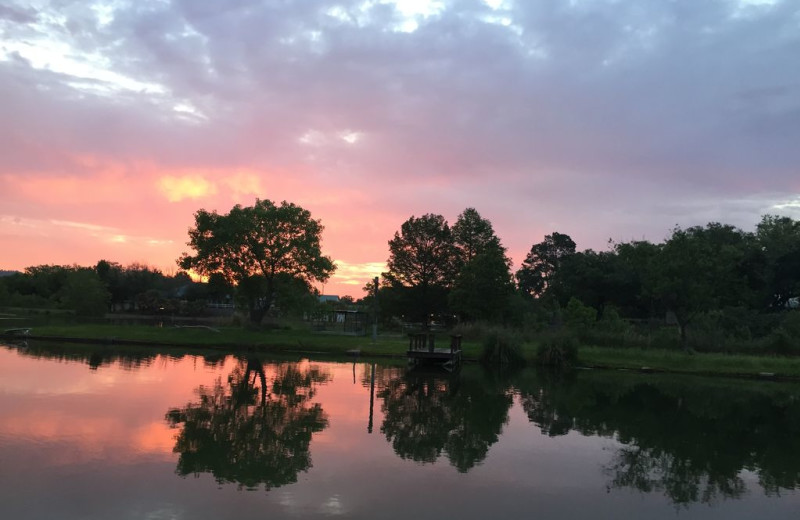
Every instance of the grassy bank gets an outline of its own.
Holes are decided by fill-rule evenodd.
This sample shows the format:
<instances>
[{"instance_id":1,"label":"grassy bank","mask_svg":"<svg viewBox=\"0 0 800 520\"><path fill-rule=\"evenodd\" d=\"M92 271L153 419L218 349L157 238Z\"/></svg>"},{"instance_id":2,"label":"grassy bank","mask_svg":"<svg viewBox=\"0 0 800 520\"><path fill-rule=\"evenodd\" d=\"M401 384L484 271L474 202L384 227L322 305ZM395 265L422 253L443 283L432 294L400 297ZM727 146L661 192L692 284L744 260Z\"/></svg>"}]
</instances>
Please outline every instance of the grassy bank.
<instances>
[{"instance_id":1,"label":"grassy bank","mask_svg":"<svg viewBox=\"0 0 800 520\"><path fill-rule=\"evenodd\" d=\"M293 329L251 330L239 327L200 328L186 327L157 327L141 325L52 325L35 327L31 332L32 337L39 339L54 339L68 341L88 340L99 343L116 344L150 344L154 346L191 346L231 350L248 350L262 352L295 352L322 353L334 355L347 355L348 351L359 350L361 355L392 356L404 356L408 347L408 339L401 335L379 335L375 342L370 336L356 336L321 333ZM480 348L478 342L464 342L463 347L466 356L477 358ZM441 346L449 344L448 335L443 334L436 339Z\"/></svg>"},{"instance_id":2,"label":"grassy bank","mask_svg":"<svg viewBox=\"0 0 800 520\"><path fill-rule=\"evenodd\" d=\"M644 368L649 370L675 373L764 377L769 374L782 378L800 379L800 358L732 354L704 353L688 354L682 351L655 349L649 350L621 348L582 346L579 350L579 358L582 365L596 367L640 370Z\"/></svg>"},{"instance_id":3,"label":"grassy bank","mask_svg":"<svg viewBox=\"0 0 800 520\"><path fill-rule=\"evenodd\" d=\"M64 341L87 341L111 345L131 344L150 345L156 347L188 347L232 351L243 350L267 353L295 352L341 356L347 355L349 351L358 350L362 356L382 356L403 357L409 344L404 335L379 335L375 342L370 336L352 336L318 333L298 329L250 330L239 327L222 327L217 329L182 327L158 327L139 325L66 325L38 326L31 332L34 338ZM677 350L600 347L582 345L578 351L579 365L586 367L657 371L674 373L760 377L771 373L780 378L800 379L800 358L787 357L705 353L688 354ZM479 359L481 352L481 341L473 340L463 342L464 356L470 360ZM524 343L521 353L526 360L532 361L536 354L537 342ZM437 337L437 344L444 346L450 341L448 335L444 333Z\"/></svg>"}]
</instances>

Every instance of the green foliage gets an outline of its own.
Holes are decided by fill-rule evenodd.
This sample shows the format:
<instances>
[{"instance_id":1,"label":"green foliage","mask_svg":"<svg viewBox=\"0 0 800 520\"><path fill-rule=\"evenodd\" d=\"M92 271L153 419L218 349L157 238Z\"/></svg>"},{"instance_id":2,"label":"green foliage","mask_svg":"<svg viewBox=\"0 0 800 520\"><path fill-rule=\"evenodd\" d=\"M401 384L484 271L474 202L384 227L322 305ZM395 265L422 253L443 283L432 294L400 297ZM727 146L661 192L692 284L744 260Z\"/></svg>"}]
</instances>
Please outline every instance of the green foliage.
<instances>
[{"instance_id":1,"label":"green foliage","mask_svg":"<svg viewBox=\"0 0 800 520\"><path fill-rule=\"evenodd\" d=\"M253 322L258 323L275 302L280 275L288 275L306 282L325 281L336 270L333 261L321 253L321 235L323 228L319 220L314 220L308 211L284 200L279 206L268 200L257 200L252 207L234 206L228 214L220 214L202 209L195 213L195 226L189 230L189 246L195 251L195 255L183 254L178 262L183 269L192 270L202 275L210 276L215 273L222 276L230 285L241 285Z\"/></svg>"},{"instance_id":2,"label":"green foliage","mask_svg":"<svg viewBox=\"0 0 800 520\"><path fill-rule=\"evenodd\" d=\"M482 218L474 208L467 208L459 217L453 228L453 236L458 258L459 270L449 297L450 309L464 321L485 320L496 322L504 322L509 314L509 301L514 289L510 270L511 262L494 231L490 221Z\"/></svg>"},{"instance_id":3,"label":"green foliage","mask_svg":"<svg viewBox=\"0 0 800 520\"><path fill-rule=\"evenodd\" d=\"M572 330L580 331L585 331L593 327L597 319L597 312L594 308L584 305L579 299L572 297L569 301L564 312L565 325Z\"/></svg>"},{"instance_id":4,"label":"green foliage","mask_svg":"<svg viewBox=\"0 0 800 520\"><path fill-rule=\"evenodd\" d=\"M613 306L607 305L604 309L600 320L596 323L596 327L602 332L621 335L628 333L632 329L629 325L621 316L617 309Z\"/></svg>"},{"instance_id":5,"label":"green foliage","mask_svg":"<svg viewBox=\"0 0 800 520\"><path fill-rule=\"evenodd\" d=\"M503 388L495 388L475 369L469 370L465 367L457 376L415 371L405 372L402 377L390 377L378 393L384 418L380 429L399 457L421 463L434 463L443 453L458 472L465 473L485 459L491 445L497 442L504 426L508 421L508 412L513 402L513 396Z\"/></svg>"},{"instance_id":6,"label":"green foliage","mask_svg":"<svg viewBox=\"0 0 800 520\"><path fill-rule=\"evenodd\" d=\"M107 311L111 296L102 281L94 270L85 268L70 272L66 279L63 287L59 292L64 307L75 311L77 316L103 316Z\"/></svg>"},{"instance_id":7,"label":"green foliage","mask_svg":"<svg viewBox=\"0 0 800 520\"><path fill-rule=\"evenodd\" d=\"M766 352L784 356L792 354L796 352L797 345L797 341L792 338L787 331L782 328L778 328L769 335L765 340L765 348Z\"/></svg>"},{"instance_id":8,"label":"green foliage","mask_svg":"<svg viewBox=\"0 0 800 520\"><path fill-rule=\"evenodd\" d=\"M535 360L537 365L550 367L560 369L567 369L576 365L578 361L578 341L576 337L570 334L561 333L550 336L544 339L537 349Z\"/></svg>"},{"instance_id":9,"label":"green foliage","mask_svg":"<svg viewBox=\"0 0 800 520\"><path fill-rule=\"evenodd\" d=\"M7 288L5 281L5 277L0 277L0 305L9 305L10 301L10 293Z\"/></svg>"},{"instance_id":10,"label":"green foliage","mask_svg":"<svg viewBox=\"0 0 800 520\"><path fill-rule=\"evenodd\" d=\"M479 252L463 266L455 281L449 300L451 310L460 315L462 319L467 321L480 320L499 322L508 314L509 300L513 290L513 286L506 256L505 251L499 244L491 244L485 249Z\"/></svg>"},{"instance_id":11,"label":"green foliage","mask_svg":"<svg viewBox=\"0 0 800 520\"><path fill-rule=\"evenodd\" d=\"M494 330L494 326L485 321L476 321L472 322L460 322L453 327L450 332L453 335L457 335L461 336L466 340L482 340L488 335L490 331Z\"/></svg>"},{"instance_id":12,"label":"green foliage","mask_svg":"<svg viewBox=\"0 0 800 520\"><path fill-rule=\"evenodd\" d=\"M800 295L800 221L796 221L788 217L782 217L774 215L765 215L757 226L756 235L759 256L755 258L762 283L762 300L773 309L780 310L785 308L790 298Z\"/></svg>"},{"instance_id":13,"label":"green foliage","mask_svg":"<svg viewBox=\"0 0 800 520\"><path fill-rule=\"evenodd\" d=\"M487 249L500 247L500 242L494 232L493 227L490 221L481 217L479 213L473 208L466 208L459 216L452 228L452 235L462 264L467 264L478 255L486 251Z\"/></svg>"},{"instance_id":14,"label":"green foliage","mask_svg":"<svg viewBox=\"0 0 800 520\"><path fill-rule=\"evenodd\" d=\"M648 337L648 348L668 350L676 350L680 348L681 342L679 332L677 328L673 326L663 326L651 331Z\"/></svg>"},{"instance_id":15,"label":"green foliage","mask_svg":"<svg viewBox=\"0 0 800 520\"><path fill-rule=\"evenodd\" d=\"M326 382L327 376L314 366L305 368L289 363L270 366L269 373L258 359L241 360L228 376L225 385L220 378L211 386L200 386L196 391L200 401L178 408L170 409L165 417L170 426L178 430L173 451L179 455L176 472L181 476L210 472L219 483L234 483L247 488L263 487L267 490L297 481L297 473L306 471L311 467L310 444L313 435L324 430L328 425L327 416L320 405L312 402L316 385Z\"/></svg>"},{"instance_id":16,"label":"green foliage","mask_svg":"<svg viewBox=\"0 0 800 520\"><path fill-rule=\"evenodd\" d=\"M551 281L559 269L562 260L576 252L576 244L568 235L555 232L550 235L546 235L543 242L534 244L522 264L516 275L519 287L522 292L531 296L541 297L549 287Z\"/></svg>"},{"instance_id":17,"label":"green foliage","mask_svg":"<svg viewBox=\"0 0 800 520\"><path fill-rule=\"evenodd\" d=\"M496 327L487 331L482 342L482 349L480 357L481 362L488 365L501 366L518 366L524 364L524 357L522 353L522 338L514 331L504 328Z\"/></svg>"},{"instance_id":18,"label":"green foliage","mask_svg":"<svg viewBox=\"0 0 800 520\"><path fill-rule=\"evenodd\" d=\"M663 309L675 313L681 334L681 342L684 348L688 347L687 325L698 315L716 308L723 302L731 304L744 300L747 287L746 279L739 273L748 243L746 235L732 226L710 223L706 227L676 228L649 265L646 288L661 305Z\"/></svg>"},{"instance_id":19,"label":"green foliage","mask_svg":"<svg viewBox=\"0 0 800 520\"><path fill-rule=\"evenodd\" d=\"M390 256L387 262L388 271L382 275L388 282L402 294L401 306L405 315L428 324L431 314L446 311L447 293L452 284L457 272L456 251L451 229L442 215L426 214L418 218L413 216L403 223L400 230L389 243Z\"/></svg>"}]
</instances>

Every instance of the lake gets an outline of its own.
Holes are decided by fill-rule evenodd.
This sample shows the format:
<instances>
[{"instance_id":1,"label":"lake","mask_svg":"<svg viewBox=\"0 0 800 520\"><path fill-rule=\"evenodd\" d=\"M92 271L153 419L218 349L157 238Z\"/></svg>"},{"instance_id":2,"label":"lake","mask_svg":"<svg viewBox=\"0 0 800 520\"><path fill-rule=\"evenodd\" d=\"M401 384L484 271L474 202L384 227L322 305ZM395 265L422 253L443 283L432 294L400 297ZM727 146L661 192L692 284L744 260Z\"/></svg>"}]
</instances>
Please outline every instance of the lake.
<instances>
[{"instance_id":1,"label":"lake","mask_svg":"<svg viewBox=\"0 0 800 520\"><path fill-rule=\"evenodd\" d=\"M404 366L360 361L339 362L299 358L268 359L207 352L202 355L29 342L25 345L0 345L0 519L98 519L413 518L672 519L788 519L800 512L800 388L797 384L581 370L567 376L529 370L498 374L468 364L457 374L407 372Z\"/></svg>"}]
</instances>

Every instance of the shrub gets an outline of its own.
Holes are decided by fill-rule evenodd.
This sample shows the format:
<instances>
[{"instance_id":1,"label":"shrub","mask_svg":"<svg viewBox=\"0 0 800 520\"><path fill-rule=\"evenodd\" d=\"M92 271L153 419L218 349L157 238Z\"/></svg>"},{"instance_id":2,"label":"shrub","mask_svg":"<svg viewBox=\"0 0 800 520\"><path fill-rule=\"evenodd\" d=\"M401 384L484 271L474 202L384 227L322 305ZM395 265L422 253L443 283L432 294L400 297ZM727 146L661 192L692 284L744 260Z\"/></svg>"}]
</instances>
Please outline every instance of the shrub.
<instances>
[{"instance_id":1,"label":"shrub","mask_svg":"<svg viewBox=\"0 0 800 520\"><path fill-rule=\"evenodd\" d=\"M609 305L604 308L601 319L596 324L596 328L601 331L607 333L612 334L625 335L632 329L626 321L622 319L618 311L615 307Z\"/></svg>"},{"instance_id":2,"label":"shrub","mask_svg":"<svg viewBox=\"0 0 800 520\"><path fill-rule=\"evenodd\" d=\"M593 308L584 304L573 296L568 302L564 314L564 320L566 325L572 329L580 331L585 331L594 326L597 319L597 311Z\"/></svg>"},{"instance_id":3,"label":"shrub","mask_svg":"<svg viewBox=\"0 0 800 520\"><path fill-rule=\"evenodd\" d=\"M544 340L537 350L536 357L536 364L544 366L548 366L561 369L569 368L577 364L578 352L578 341L574 336L565 334L560 334Z\"/></svg>"},{"instance_id":4,"label":"shrub","mask_svg":"<svg viewBox=\"0 0 800 520\"><path fill-rule=\"evenodd\" d=\"M655 330L650 332L649 337L649 347L655 349L663 349L667 350L680 348L680 337L677 328L672 326L666 326L664 327L660 327Z\"/></svg>"},{"instance_id":5,"label":"shrub","mask_svg":"<svg viewBox=\"0 0 800 520\"><path fill-rule=\"evenodd\" d=\"M492 327L485 322L481 321L476 322L465 322L459 323L452 328L451 334L456 335L460 335L467 340L481 340L485 338L497 328Z\"/></svg>"},{"instance_id":6,"label":"shrub","mask_svg":"<svg viewBox=\"0 0 800 520\"><path fill-rule=\"evenodd\" d=\"M781 328L786 331L786 332L791 339L796 341L800 339L800 311L796 310L791 310L786 313L782 319Z\"/></svg>"},{"instance_id":7,"label":"shrub","mask_svg":"<svg viewBox=\"0 0 800 520\"><path fill-rule=\"evenodd\" d=\"M784 356L796 353L797 342L784 328L778 328L771 333L765 340L765 350L770 353Z\"/></svg>"},{"instance_id":8,"label":"shrub","mask_svg":"<svg viewBox=\"0 0 800 520\"><path fill-rule=\"evenodd\" d=\"M519 365L524 364L524 358L522 354L522 340L519 335L510 330L502 328L493 328L486 333L483 341L480 359L482 363L500 366Z\"/></svg>"}]
</instances>

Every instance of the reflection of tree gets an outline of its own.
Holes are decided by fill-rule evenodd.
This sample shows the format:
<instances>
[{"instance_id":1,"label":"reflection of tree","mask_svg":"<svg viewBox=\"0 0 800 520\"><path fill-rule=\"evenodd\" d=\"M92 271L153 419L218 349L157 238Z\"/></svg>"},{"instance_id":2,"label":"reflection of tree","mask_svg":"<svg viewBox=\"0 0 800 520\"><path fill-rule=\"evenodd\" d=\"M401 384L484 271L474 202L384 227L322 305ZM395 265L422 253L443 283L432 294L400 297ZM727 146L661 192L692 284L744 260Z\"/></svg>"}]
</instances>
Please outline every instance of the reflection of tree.
<instances>
[{"instance_id":1,"label":"reflection of tree","mask_svg":"<svg viewBox=\"0 0 800 520\"><path fill-rule=\"evenodd\" d=\"M709 503L718 498L738 498L744 494L746 487L738 471L726 473L707 468L688 458L682 458L656 448L644 448L637 446L623 446L617 451L611 464L605 470L612 478L610 486L616 488L634 488L643 492L662 492L677 504L687 504L695 502Z\"/></svg>"},{"instance_id":2,"label":"reflection of tree","mask_svg":"<svg viewBox=\"0 0 800 520\"><path fill-rule=\"evenodd\" d=\"M508 411L512 403L512 396L502 389L488 389L482 380L465 370L456 375L448 375L412 372L388 381L378 396L383 399L384 420L381 430L392 444L396 453L403 458L423 462L435 462L444 450L451 463L461 472L466 472L485 458L491 445L495 443L508 419Z\"/></svg>"},{"instance_id":3,"label":"reflection of tree","mask_svg":"<svg viewBox=\"0 0 800 520\"><path fill-rule=\"evenodd\" d=\"M605 470L610 477L610 486L616 488L634 488L644 492L662 492L677 505L740 497L747 490L741 474L743 470L755 471L766 493L800 487L800 402L795 398L797 387L744 382L702 381L685 378L665 378L650 376L589 373L563 380L544 373L520 383L522 404L530 420L551 436L564 434L574 430L586 435L614 437L622 444Z\"/></svg>"},{"instance_id":4,"label":"reflection of tree","mask_svg":"<svg viewBox=\"0 0 800 520\"><path fill-rule=\"evenodd\" d=\"M151 348L146 352L131 346L116 346L112 348L106 345L78 345L58 343L40 342L31 340L15 349L21 355L32 358L72 362L85 363L93 370L116 363L125 370L132 370L149 366L157 359L166 355L154 353ZM177 359L181 358L183 353L169 354L170 358Z\"/></svg>"},{"instance_id":5,"label":"reflection of tree","mask_svg":"<svg viewBox=\"0 0 800 520\"><path fill-rule=\"evenodd\" d=\"M267 365L267 370L258 360L240 361L228 377L225 385L218 379L212 387L198 387L199 402L187 404L184 408L170 410L165 416L172 427L183 427L176 439L174 451L180 454L176 472L182 476L210 471L220 483L229 482L252 488L262 484L268 489L297 481L298 472L308 470L311 466L309 447L313 433L321 431L327 426L327 419L320 405L310 402L315 392L315 385L326 380L327 376L315 367L302 367L295 363Z\"/></svg>"}]
</instances>

